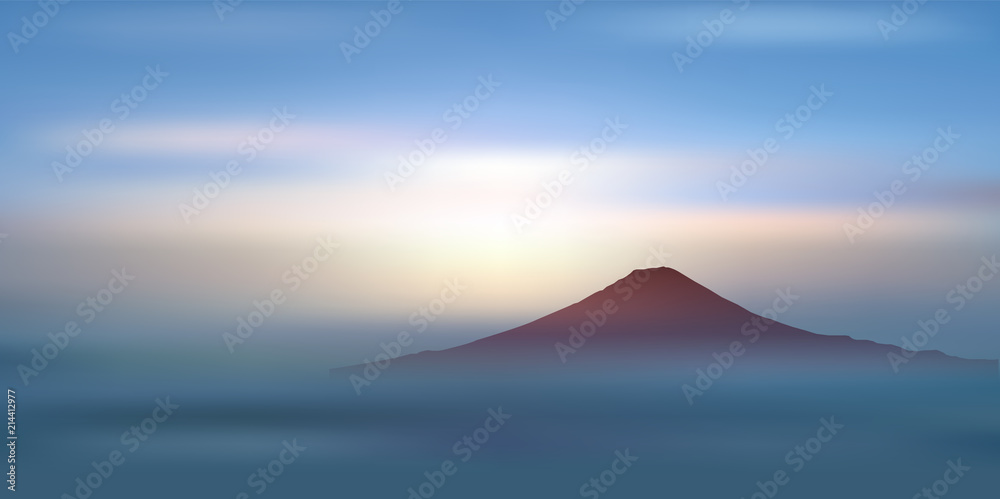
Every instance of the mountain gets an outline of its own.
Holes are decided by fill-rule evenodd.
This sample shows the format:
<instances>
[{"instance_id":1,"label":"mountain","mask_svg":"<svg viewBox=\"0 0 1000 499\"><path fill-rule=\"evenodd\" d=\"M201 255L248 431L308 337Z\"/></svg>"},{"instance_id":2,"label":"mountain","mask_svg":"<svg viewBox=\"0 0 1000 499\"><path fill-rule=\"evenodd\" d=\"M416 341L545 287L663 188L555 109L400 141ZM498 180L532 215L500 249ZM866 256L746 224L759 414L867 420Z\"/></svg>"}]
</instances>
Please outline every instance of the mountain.
<instances>
[{"instance_id":1,"label":"mountain","mask_svg":"<svg viewBox=\"0 0 1000 499\"><path fill-rule=\"evenodd\" d=\"M921 351L914 356L898 347L848 337L815 334L772 320L795 304L797 297L788 290L778 290L770 318L755 314L723 298L672 268L661 267L635 270L618 281L574 304L522 326L447 350L422 352L392 360L393 365L439 370L459 366L515 371L526 369L551 368L569 364L576 366L617 365L640 369L688 368L716 361L724 363L728 353L734 361L767 370L823 369L852 372L860 370L885 374L923 372L930 370L972 371L995 377L999 368L996 360L971 360L955 358L936 351ZM331 374L359 369L353 366L331 370Z\"/></svg>"}]
</instances>

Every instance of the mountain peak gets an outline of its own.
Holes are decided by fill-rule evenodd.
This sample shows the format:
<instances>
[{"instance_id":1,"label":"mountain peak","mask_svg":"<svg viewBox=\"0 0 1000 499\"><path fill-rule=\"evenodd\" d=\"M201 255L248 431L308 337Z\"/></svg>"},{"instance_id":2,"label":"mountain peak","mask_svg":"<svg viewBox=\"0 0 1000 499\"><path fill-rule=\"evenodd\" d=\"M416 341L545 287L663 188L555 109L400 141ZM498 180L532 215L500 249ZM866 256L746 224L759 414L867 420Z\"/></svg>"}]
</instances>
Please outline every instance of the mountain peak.
<instances>
[{"instance_id":1,"label":"mountain peak","mask_svg":"<svg viewBox=\"0 0 1000 499\"><path fill-rule=\"evenodd\" d=\"M652 274L658 278L665 278L686 277L680 272L672 267L660 266L661 267L638 268L631 271L627 276L632 276L638 273L642 273L643 274L648 273Z\"/></svg>"},{"instance_id":2,"label":"mountain peak","mask_svg":"<svg viewBox=\"0 0 1000 499\"><path fill-rule=\"evenodd\" d=\"M660 267L653 267L642 269L634 269L626 276L619 280L634 279L632 280L667 282L676 282L693 283L695 282L679 271L671 267L662 266Z\"/></svg>"},{"instance_id":3,"label":"mountain peak","mask_svg":"<svg viewBox=\"0 0 1000 499\"><path fill-rule=\"evenodd\" d=\"M618 301L628 301L640 298L650 301L647 306L658 309L680 304L689 304L718 305L722 302L731 303L674 268L662 266L652 268L636 269L583 301L612 298Z\"/></svg>"},{"instance_id":4,"label":"mountain peak","mask_svg":"<svg viewBox=\"0 0 1000 499\"><path fill-rule=\"evenodd\" d=\"M695 285L700 287L702 286L681 272L671 267L662 266L660 267L655 267L635 269L625 276L616 282L628 281L626 282L651 283L661 285Z\"/></svg>"},{"instance_id":5,"label":"mountain peak","mask_svg":"<svg viewBox=\"0 0 1000 499\"><path fill-rule=\"evenodd\" d=\"M674 268L662 266L634 270L602 290L588 297L570 308L598 306L608 300L612 300L618 305L628 310L631 316L646 320L654 316L662 318L678 319L693 316L709 318L722 312L730 313L750 314Z\"/></svg>"}]
</instances>

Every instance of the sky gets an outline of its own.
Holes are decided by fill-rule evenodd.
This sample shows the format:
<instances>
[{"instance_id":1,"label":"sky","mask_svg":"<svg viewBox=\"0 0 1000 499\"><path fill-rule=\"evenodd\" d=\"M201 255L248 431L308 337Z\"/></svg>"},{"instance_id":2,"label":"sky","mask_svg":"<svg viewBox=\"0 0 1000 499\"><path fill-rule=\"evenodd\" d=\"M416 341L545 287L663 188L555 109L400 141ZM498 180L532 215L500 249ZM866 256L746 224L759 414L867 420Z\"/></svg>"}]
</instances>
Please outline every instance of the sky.
<instances>
[{"instance_id":1,"label":"sky","mask_svg":"<svg viewBox=\"0 0 1000 499\"><path fill-rule=\"evenodd\" d=\"M0 294L9 336L31 344L75 316L76 304L105 285L113 269L130 268L137 275L120 308L98 319L123 326L101 338L153 342L186 335L218 335L276 287L288 293L280 314L292 324L385 323L392 334L455 279L468 289L440 317L464 340L518 325L581 299L640 267L668 265L756 313L766 308L780 287L803 297L781 320L799 328L895 343L941 307L953 311L954 319L930 347L965 356L1000 356L995 330L1000 282L987 282L960 312L947 297L1000 251L1000 173L995 138L1000 130L999 5L991 2L928 2L903 18L891 2L585 2L571 10L557 2L244 2L229 9L209 2L75 2L43 15L37 2L10 2L0 5L8 46L1 48L0 195ZM337 242L336 250L293 292L282 276L316 251L318 238ZM175 324L171 333L134 325Z\"/></svg>"}]
</instances>

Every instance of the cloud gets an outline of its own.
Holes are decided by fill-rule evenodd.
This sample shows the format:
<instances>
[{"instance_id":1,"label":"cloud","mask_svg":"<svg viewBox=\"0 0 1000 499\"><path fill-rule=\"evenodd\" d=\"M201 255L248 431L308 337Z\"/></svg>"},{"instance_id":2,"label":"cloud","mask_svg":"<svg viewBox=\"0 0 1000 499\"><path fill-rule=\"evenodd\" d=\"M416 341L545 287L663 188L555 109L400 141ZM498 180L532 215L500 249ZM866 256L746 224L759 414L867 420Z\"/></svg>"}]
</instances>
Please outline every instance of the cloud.
<instances>
[{"instance_id":1,"label":"cloud","mask_svg":"<svg viewBox=\"0 0 1000 499\"><path fill-rule=\"evenodd\" d=\"M267 120L263 119L259 122L218 122L135 124L122 126L108 137L102 148L119 152L144 154L236 154L240 144L267 126ZM276 147L289 148L303 152L359 152L373 148L389 139L384 132L362 129L356 126L338 125L306 124L291 122L286 130L276 133L273 143Z\"/></svg>"},{"instance_id":2,"label":"cloud","mask_svg":"<svg viewBox=\"0 0 1000 499\"><path fill-rule=\"evenodd\" d=\"M746 10L740 10L740 4L723 2L698 5L696 8L674 5L657 6L653 12L645 9L614 15L616 22L595 23L595 27L602 30L613 29L616 34L629 33L635 41L673 44L695 36L706 28L705 24L718 20L722 9L731 9L735 18L718 37L730 41L729 46L784 46L795 48L803 45L834 45L838 47L885 43L877 24L880 19L888 20L892 13L891 4L881 2L869 5L850 2L845 5L831 4L780 2L769 4L750 3ZM929 42L976 34L965 22L961 26L946 15L921 15L919 10L905 26L906 36L900 36L893 42Z\"/></svg>"}]
</instances>

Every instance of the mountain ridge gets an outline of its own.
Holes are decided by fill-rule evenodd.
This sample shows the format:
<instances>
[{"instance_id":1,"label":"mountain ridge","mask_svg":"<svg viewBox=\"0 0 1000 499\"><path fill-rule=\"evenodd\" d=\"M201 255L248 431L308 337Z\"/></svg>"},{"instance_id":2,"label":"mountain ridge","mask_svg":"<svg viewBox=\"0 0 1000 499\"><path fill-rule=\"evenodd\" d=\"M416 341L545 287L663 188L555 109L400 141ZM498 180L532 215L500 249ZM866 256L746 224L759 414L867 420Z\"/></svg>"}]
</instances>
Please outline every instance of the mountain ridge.
<instances>
[{"instance_id":1,"label":"mountain ridge","mask_svg":"<svg viewBox=\"0 0 1000 499\"><path fill-rule=\"evenodd\" d=\"M732 347L735 341L748 348L761 340L753 349L761 364L797 366L833 365L878 367L878 363L888 371L900 370L892 362L892 353L901 358L905 353L900 347L842 335L824 335L796 328L777 321L779 314L789 309L797 298L789 289L778 291L773 307L759 315L742 308L669 266L635 270L602 289L574 303L520 326L444 350L419 352L398 357L392 363L415 365L421 363L488 365L499 368L552 363L559 365L584 357L606 354L619 358L657 356L663 361L681 363ZM921 366L988 369L997 374L997 360L971 360L950 356L935 350L919 351ZM356 369L358 365L331 369L331 373L345 369Z\"/></svg>"}]
</instances>

